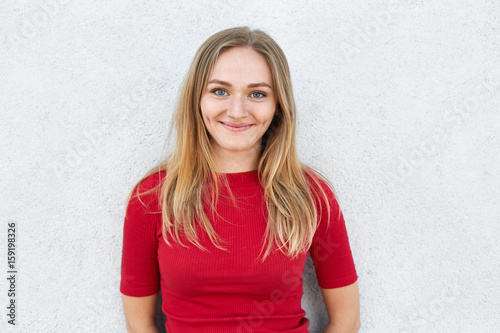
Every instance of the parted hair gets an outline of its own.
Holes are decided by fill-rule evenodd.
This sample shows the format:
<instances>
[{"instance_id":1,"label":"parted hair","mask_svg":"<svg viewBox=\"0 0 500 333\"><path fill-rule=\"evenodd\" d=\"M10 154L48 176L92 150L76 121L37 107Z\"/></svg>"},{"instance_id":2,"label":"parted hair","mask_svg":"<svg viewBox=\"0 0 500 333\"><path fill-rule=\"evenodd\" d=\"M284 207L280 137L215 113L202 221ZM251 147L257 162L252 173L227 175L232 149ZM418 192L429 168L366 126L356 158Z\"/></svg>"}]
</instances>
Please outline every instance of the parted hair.
<instances>
[{"instance_id":1,"label":"parted hair","mask_svg":"<svg viewBox=\"0 0 500 333\"><path fill-rule=\"evenodd\" d=\"M210 137L201 115L200 102L212 69L220 54L234 47L249 47L264 56L271 70L274 90L277 97L276 113L262 140L258 170L259 181L263 189L268 214L266 231L262 241L263 246L259 255L265 250L262 261L274 250L279 250L292 258L309 248L318 225L321 212L326 210L330 221L330 207L324 187L325 183L335 194L332 184L322 175L300 161L296 150L295 134L296 128L296 108L293 95L289 66L283 51L269 35L258 29L252 30L247 27L235 27L218 32L207 39L197 51L182 85L169 129L166 146L170 146L172 135L175 131L175 142L171 151L164 160L145 174L134 187L126 200L156 191L161 209L163 240L170 245L167 235L184 246L181 237L182 233L189 242L203 250L207 250L199 241L198 226L205 232L215 247L225 251L223 241L215 231L202 204L207 201L212 210L209 214L216 214L220 186L227 187L235 205L237 206L224 174L217 173L211 150ZM160 172L165 172L165 176L157 186L141 193L138 187L147 177ZM208 197L207 187L213 189Z\"/></svg>"}]
</instances>

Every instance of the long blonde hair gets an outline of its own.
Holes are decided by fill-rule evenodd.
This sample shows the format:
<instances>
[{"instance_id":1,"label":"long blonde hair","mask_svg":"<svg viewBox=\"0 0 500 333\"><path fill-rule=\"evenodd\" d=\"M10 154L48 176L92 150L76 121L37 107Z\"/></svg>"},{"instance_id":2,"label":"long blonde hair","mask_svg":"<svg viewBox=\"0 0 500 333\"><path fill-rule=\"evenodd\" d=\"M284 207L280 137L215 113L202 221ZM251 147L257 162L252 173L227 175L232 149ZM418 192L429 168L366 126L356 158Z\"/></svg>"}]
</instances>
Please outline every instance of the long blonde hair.
<instances>
[{"instance_id":1,"label":"long blonde hair","mask_svg":"<svg viewBox=\"0 0 500 333\"><path fill-rule=\"evenodd\" d=\"M327 197L319 179L323 181L334 191L327 179L318 172L302 163L298 158L295 141L296 111L289 68L285 55L276 42L268 35L260 30L251 30L247 27L237 27L221 31L208 38L198 50L183 83L170 127L166 144L168 148L174 128L176 137L174 149L162 162L144 175L131 192L128 199L154 191L158 191L163 225L162 229L165 242L170 245L167 234L184 246L179 234L184 234L189 242L204 250L208 250L199 243L199 239L196 229L198 225L204 230L215 247L227 251L221 244L221 239L216 233L203 207L207 187L209 183L215 187L211 199L212 215L218 202L220 181L227 187L227 181L222 174L217 174L215 164L212 158L209 137L201 115L200 101L211 71L220 54L234 47L250 47L265 57L270 67L277 101L277 112L262 140L261 156L258 166L259 181L263 188L268 211L267 226L262 245L267 245L262 261L269 255L274 244L279 245L278 249L293 259L302 251L306 251L310 246L319 221L318 213L325 207L317 207L326 204L329 221L330 213ZM143 193L139 193L139 186L143 180L156 173L164 171L166 175L158 186Z\"/></svg>"}]
</instances>

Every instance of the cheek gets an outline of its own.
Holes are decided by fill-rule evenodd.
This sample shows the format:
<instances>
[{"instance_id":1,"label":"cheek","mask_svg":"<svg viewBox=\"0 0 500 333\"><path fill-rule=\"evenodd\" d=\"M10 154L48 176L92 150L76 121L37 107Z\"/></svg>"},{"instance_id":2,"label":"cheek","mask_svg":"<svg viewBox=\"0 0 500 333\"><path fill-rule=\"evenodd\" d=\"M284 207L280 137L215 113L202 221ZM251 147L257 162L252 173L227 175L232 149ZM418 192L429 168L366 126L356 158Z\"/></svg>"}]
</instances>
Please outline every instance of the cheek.
<instances>
[{"instance_id":1,"label":"cheek","mask_svg":"<svg viewBox=\"0 0 500 333\"><path fill-rule=\"evenodd\" d=\"M207 125L208 125L210 121L210 110L209 103L202 99L200 103L201 116L206 126Z\"/></svg>"},{"instance_id":2,"label":"cheek","mask_svg":"<svg viewBox=\"0 0 500 333\"><path fill-rule=\"evenodd\" d=\"M270 105L263 109L260 114L260 122L266 127L268 127L271 123L273 119L275 113L275 109L273 105Z\"/></svg>"},{"instance_id":3,"label":"cheek","mask_svg":"<svg viewBox=\"0 0 500 333\"><path fill-rule=\"evenodd\" d=\"M200 103L201 114L205 121L209 121L214 119L213 118L217 115L217 103L208 99L202 99Z\"/></svg>"}]
</instances>

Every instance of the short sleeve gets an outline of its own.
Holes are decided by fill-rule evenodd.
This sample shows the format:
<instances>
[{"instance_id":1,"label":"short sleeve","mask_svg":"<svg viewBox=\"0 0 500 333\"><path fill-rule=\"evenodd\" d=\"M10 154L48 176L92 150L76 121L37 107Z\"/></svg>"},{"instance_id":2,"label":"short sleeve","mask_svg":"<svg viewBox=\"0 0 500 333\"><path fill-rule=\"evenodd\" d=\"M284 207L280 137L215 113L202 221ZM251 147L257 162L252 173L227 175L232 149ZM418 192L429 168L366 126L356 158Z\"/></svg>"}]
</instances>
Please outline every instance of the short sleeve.
<instances>
[{"instance_id":1,"label":"short sleeve","mask_svg":"<svg viewBox=\"0 0 500 333\"><path fill-rule=\"evenodd\" d=\"M319 286L324 289L341 287L349 285L357 281L357 275L343 215L339 205L332 190L320 179L320 183L328 199L330 206L330 219L328 224L328 212L324 204L324 200L320 194L320 199L323 204L320 211L318 211L319 218L319 224L313 239L310 249L310 253L316 272Z\"/></svg>"},{"instance_id":2,"label":"short sleeve","mask_svg":"<svg viewBox=\"0 0 500 333\"><path fill-rule=\"evenodd\" d=\"M158 261L157 259L158 237L158 232L161 231L161 218L156 191L152 192L138 197L132 197L127 205L124 222L121 273L120 292L128 296L132 296L139 297L152 295L158 292L160 287ZM142 193L155 186L158 182L158 175L155 174L145 179L139 186L139 192Z\"/></svg>"}]
</instances>

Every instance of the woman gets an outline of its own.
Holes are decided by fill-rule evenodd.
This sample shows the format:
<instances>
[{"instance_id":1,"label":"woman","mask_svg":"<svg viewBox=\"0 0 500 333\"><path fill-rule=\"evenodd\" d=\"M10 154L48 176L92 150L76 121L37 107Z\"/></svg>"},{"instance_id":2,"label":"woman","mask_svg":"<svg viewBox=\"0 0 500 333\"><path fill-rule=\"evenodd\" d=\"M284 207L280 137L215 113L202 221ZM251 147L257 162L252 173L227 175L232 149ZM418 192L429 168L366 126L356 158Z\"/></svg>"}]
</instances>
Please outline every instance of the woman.
<instances>
[{"instance_id":1,"label":"woman","mask_svg":"<svg viewBox=\"0 0 500 333\"><path fill-rule=\"evenodd\" d=\"M166 327L169 333L206 332L308 332L309 321L301 307L303 270L308 253L312 256L330 320L325 332L357 332L359 328L359 299L356 273L341 210L327 180L299 161L295 145L296 113L288 64L280 47L264 32L243 27L224 30L211 36L198 50L183 85L170 129L169 139L175 127L176 141L172 153L139 181L130 195L125 219L121 286L128 332L158 332L154 323L157 294L161 287L162 309L166 316Z\"/></svg>"}]
</instances>

